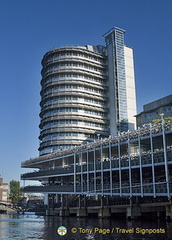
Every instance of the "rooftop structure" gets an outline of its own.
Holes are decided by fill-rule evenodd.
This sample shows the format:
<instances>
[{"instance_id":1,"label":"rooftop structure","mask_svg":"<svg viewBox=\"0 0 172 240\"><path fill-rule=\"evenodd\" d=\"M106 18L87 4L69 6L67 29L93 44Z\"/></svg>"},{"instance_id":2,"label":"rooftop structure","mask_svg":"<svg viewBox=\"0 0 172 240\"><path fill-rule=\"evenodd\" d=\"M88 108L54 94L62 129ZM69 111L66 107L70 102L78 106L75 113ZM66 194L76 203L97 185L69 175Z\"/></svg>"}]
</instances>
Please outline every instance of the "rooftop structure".
<instances>
[{"instance_id":1,"label":"rooftop structure","mask_svg":"<svg viewBox=\"0 0 172 240\"><path fill-rule=\"evenodd\" d=\"M172 117L172 95L168 95L168 96L161 98L149 103L144 105L143 107L143 111L140 113L136 115L137 127L140 127L153 121L153 120L160 119L161 119L161 115L162 113L164 118Z\"/></svg>"}]
</instances>

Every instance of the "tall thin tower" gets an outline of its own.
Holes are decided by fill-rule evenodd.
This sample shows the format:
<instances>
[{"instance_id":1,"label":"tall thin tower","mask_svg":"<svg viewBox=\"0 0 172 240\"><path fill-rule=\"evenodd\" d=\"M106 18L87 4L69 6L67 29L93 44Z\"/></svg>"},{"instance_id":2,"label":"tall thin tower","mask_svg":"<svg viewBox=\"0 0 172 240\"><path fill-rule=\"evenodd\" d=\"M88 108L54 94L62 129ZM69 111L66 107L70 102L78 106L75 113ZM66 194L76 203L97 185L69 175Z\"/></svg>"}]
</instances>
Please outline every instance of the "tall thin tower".
<instances>
[{"instance_id":1,"label":"tall thin tower","mask_svg":"<svg viewBox=\"0 0 172 240\"><path fill-rule=\"evenodd\" d=\"M124 45L124 36L125 30L116 27L104 34L106 44L106 48L108 61L108 72L109 94L109 104L110 126L110 135L116 135L118 131L122 131L133 130L135 127L135 119L134 115L136 114L136 105L135 88L134 71L133 56L133 52L132 48L130 48Z\"/></svg>"}]
</instances>

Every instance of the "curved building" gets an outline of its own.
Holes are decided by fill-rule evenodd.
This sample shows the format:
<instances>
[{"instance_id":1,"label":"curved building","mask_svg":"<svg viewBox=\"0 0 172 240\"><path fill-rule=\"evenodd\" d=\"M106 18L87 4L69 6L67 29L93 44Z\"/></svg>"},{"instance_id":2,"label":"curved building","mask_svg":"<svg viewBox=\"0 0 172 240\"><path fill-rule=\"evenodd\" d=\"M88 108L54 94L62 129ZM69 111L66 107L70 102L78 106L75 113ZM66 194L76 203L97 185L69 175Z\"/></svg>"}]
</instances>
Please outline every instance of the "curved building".
<instances>
[{"instance_id":1,"label":"curved building","mask_svg":"<svg viewBox=\"0 0 172 240\"><path fill-rule=\"evenodd\" d=\"M85 47L61 47L50 51L45 54L42 61L42 79L41 84L42 88L41 93L41 100L40 104L41 108L40 119L41 117L40 130L40 148L39 146L40 155L61 149L75 146L87 142L93 141L101 137L107 137L109 134L108 104L107 69L106 59L104 56L104 47L99 47L87 46Z\"/></svg>"},{"instance_id":2,"label":"curved building","mask_svg":"<svg viewBox=\"0 0 172 240\"><path fill-rule=\"evenodd\" d=\"M108 137L109 135L114 136L120 131L134 130L135 126L136 105L134 73L133 54L133 49L124 45L124 30L117 28L113 28L104 35L105 39L105 47L101 46L94 46L62 47L51 50L45 54L42 61L41 100L40 104L41 108L40 116L41 120L40 125L40 148L39 146L40 155L79 145L83 143L91 142L100 138Z\"/></svg>"}]
</instances>

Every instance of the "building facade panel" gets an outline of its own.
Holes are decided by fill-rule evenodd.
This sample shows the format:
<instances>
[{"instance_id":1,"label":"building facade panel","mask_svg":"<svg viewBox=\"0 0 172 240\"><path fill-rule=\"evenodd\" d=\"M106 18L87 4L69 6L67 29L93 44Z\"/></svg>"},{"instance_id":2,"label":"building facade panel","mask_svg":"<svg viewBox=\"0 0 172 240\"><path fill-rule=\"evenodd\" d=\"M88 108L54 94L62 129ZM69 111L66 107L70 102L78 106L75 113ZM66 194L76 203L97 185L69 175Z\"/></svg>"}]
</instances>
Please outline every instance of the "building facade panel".
<instances>
[{"instance_id":1,"label":"building facade panel","mask_svg":"<svg viewBox=\"0 0 172 240\"><path fill-rule=\"evenodd\" d=\"M128 120L128 126L129 130L134 130L136 125L136 120L135 116L136 110L136 100L135 83L134 69L133 54L133 49L125 46L124 48L125 58L126 79L127 102Z\"/></svg>"}]
</instances>

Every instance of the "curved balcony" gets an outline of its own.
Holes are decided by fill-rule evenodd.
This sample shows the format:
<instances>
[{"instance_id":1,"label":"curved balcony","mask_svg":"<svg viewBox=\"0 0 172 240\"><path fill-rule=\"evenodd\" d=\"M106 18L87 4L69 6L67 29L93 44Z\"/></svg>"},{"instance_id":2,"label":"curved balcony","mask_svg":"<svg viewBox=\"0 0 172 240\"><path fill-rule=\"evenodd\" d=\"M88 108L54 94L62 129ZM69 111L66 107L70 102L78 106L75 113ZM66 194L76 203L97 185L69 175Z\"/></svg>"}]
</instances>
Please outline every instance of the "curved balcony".
<instances>
[{"instance_id":1,"label":"curved balcony","mask_svg":"<svg viewBox=\"0 0 172 240\"><path fill-rule=\"evenodd\" d=\"M109 131L108 126L107 128L99 127L89 126L78 124L61 124L55 127L49 127L49 129L47 129L41 130L40 135L42 137L38 139L41 139L45 136L55 133L64 132L64 131L67 132L67 131L74 132L79 130L79 132L87 133L88 131L88 133L92 132L94 133L95 131L100 132L101 132L101 134L107 133L105 134L108 135Z\"/></svg>"},{"instance_id":2,"label":"curved balcony","mask_svg":"<svg viewBox=\"0 0 172 240\"><path fill-rule=\"evenodd\" d=\"M57 68L64 67L76 68L79 67L94 71L98 71L100 75L101 74L105 71L107 67L106 65L99 62L88 61L90 60L86 58L82 58L71 56L66 55L66 57L58 57L53 59L47 60L43 66L43 70L47 71L48 68L53 67ZM45 71L40 72L43 74L44 72ZM79 65L83 65L82 67Z\"/></svg>"},{"instance_id":3,"label":"curved balcony","mask_svg":"<svg viewBox=\"0 0 172 240\"><path fill-rule=\"evenodd\" d=\"M71 73L75 75L75 76L71 77L75 79L76 79L81 77L82 75L84 80L84 76L86 78L92 78L90 77L94 78L103 79L107 76L104 74L99 74L96 72L92 72L85 69L86 70L78 69L73 69L71 70L67 68L63 69L59 68L60 69L52 69L51 71L44 73L43 78L52 77L50 76L55 76L55 75L59 78L65 77L66 78L69 72L71 75ZM65 75L66 73L66 77Z\"/></svg>"},{"instance_id":4,"label":"curved balcony","mask_svg":"<svg viewBox=\"0 0 172 240\"><path fill-rule=\"evenodd\" d=\"M42 98L41 102L40 103L41 109L51 109L56 107L60 107L64 105L65 104L71 105L74 104L79 104L83 106L88 106L88 105L95 108L99 109L103 108L107 109L107 105L102 104L98 104L90 103L89 101L77 100L62 100L56 101L53 103L45 104L45 99L47 101L48 99L52 100L54 97L65 96L71 95L72 96L76 96L87 99L91 99L97 101L103 101L103 97L101 96L97 96L92 94L94 93L87 94L89 93L82 93L78 91L76 92L72 92L72 91L70 92L64 92L57 94L53 96L53 94L48 96L46 99ZM107 98L106 96L105 99Z\"/></svg>"},{"instance_id":5,"label":"curved balcony","mask_svg":"<svg viewBox=\"0 0 172 240\"><path fill-rule=\"evenodd\" d=\"M87 54L84 57L77 54L80 53L81 51L77 49L76 48L73 52L73 55L63 54L65 55L60 55L60 53L64 52L64 51L60 51L62 49L57 49L59 50L59 55L56 54L58 53L53 53L51 57L43 58L44 62L42 60L42 66L46 66L47 63L51 63L56 62L60 60L67 59L67 58L71 60L71 59L75 61L76 60L78 60L91 63L92 64L101 65L99 64L106 66L104 59L104 56L101 55L94 52L84 52ZM95 55L96 59L94 59L94 57ZM74 54L75 52L76 54ZM66 49L65 51L66 52Z\"/></svg>"},{"instance_id":6,"label":"curved balcony","mask_svg":"<svg viewBox=\"0 0 172 240\"><path fill-rule=\"evenodd\" d=\"M65 112L65 118L64 116L64 112L61 112L56 114L57 113L52 114L52 116L43 116L41 121L41 125L43 125L43 124L55 121L62 119L62 120L65 119L74 119L81 120L92 121L93 123L95 122L100 123L104 123L104 122L108 123L108 121L107 117L99 115L97 115L89 113L84 113L84 112L82 113L78 112L80 113L70 112Z\"/></svg>"},{"instance_id":7,"label":"curved balcony","mask_svg":"<svg viewBox=\"0 0 172 240\"><path fill-rule=\"evenodd\" d=\"M66 72L70 71L74 72L74 71L87 73L88 74L93 74L99 76L99 75L102 76L107 76L107 74L102 71L102 67L100 71L100 67L96 67L97 69L98 70L91 68L87 67L85 63L85 66L78 66L80 65L76 66L65 65L63 66L57 65L58 62L55 62L57 63L52 65L55 67L49 67L43 68L41 74L42 72L42 76L47 76L47 74L50 75L48 74L53 74L57 72ZM78 64L81 62L77 61L77 65ZM66 62L68 62L67 58L66 60L65 58ZM87 66L92 66L91 64ZM73 62L72 60L71 62Z\"/></svg>"},{"instance_id":8,"label":"curved balcony","mask_svg":"<svg viewBox=\"0 0 172 240\"><path fill-rule=\"evenodd\" d=\"M49 61L57 61L58 59L69 58L84 59L89 61L89 62L102 64L104 61L103 56L102 56L98 53L94 52L90 52L89 50L85 48L75 47L59 47L61 48L57 48L50 51L45 54L42 60L42 65L44 65ZM84 56L80 56L80 54L85 54Z\"/></svg>"},{"instance_id":9,"label":"curved balcony","mask_svg":"<svg viewBox=\"0 0 172 240\"><path fill-rule=\"evenodd\" d=\"M60 110L61 108L61 111L57 111L55 114L56 115L60 115L65 113L65 115L78 115L79 118L79 115L88 116L92 117L103 118L103 113L107 112L106 111L106 109L102 108L100 108L92 106L88 107L88 105L80 104L80 108L78 107L78 103L76 102L74 103L68 104L68 103L64 105L64 109L59 103L53 104L51 104L42 108L41 110L40 117L44 117L42 116L47 112L49 112L53 110ZM67 108L71 108L70 112L69 110L65 111L65 106ZM87 113L89 112L86 110L90 110L91 113ZM50 113L50 115L54 115L54 113ZM84 111L83 109L84 107ZM62 110L63 108L64 110ZM91 112L92 111L94 112Z\"/></svg>"},{"instance_id":10,"label":"curved balcony","mask_svg":"<svg viewBox=\"0 0 172 240\"><path fill-rule=\"evenodd\" d=\"M44 100L45 102L45 100L50 98L52 99L61 95L63 96L64 95L71 95L72 92L72 95L80 96L87 96L88 99L89 97L89 96L94 99L96 99L96 97L102 98L102 100L106 99L107 97L107 95L103 89L101 90L100 90L96 88L92 89L87 89L81 88L77 87L79 88L61 88L60 90L60 88L53 92L47 93L47 94L42 96L42 100ZM79 95L78 94L79 92Z\"/></svg>"},{"instance_id":11,"label":"curved balcony","mask_svg":"<svg viewBox=\"0 0 172 240\"><path fill-rule=\"evenodd\" d=\"M60 138L59 136L57 140L57 138L52 140L43 140L40 144L39 151L43 150L43 148L48 147L58 146L62 146L66 144L67 145L81 145L83 142L88 141L92 142L94 139L90 137L72 136L61 136Z\"/></svg>"},{"instance_id":12,"label":"curved balcony","mask_svg":"<svg viewBox=\"0 0 172 240\"><path fill-rule=\"evenodd\" d=\"M103 87L107 88L106 81L108 80L105 78L96 78L82 77L76 76L78 77L60 77L57 75L54 76L56 77L52 80L51 78L42 78L41 83L42 87L50 87L55 86L59 84L72 83L82 84L84 82L88 84L97 85L99 86L100 85Z\"/></svg>"},{"instance_id":13,"label":"curved balcony","mask_svg":"<svg viewBox=\"0 0 172 240\"><path fill-rule=\"evenodd\" d=\"M92 93L92 92L96 92L99 93L107 91L107 86L100 83L95 84L86 82L87 81L81 81L73 80L71 76L71 81L67 81L67 80L63 82L56 81L51 84L49 82L49 85L45 85L42 87L41 94L42 97L46 96L46 95L58 93L59 90L72 90L74 91L79 89L80 90L88 91ZM54 88L55 87L57 88Z\"/></svg>"},{"instance_id":14,"label":"curved balcony","mask_svg":"<svg viewBox=\"0 0 172 240\"><path fill-rule=\"evenodd\" d=\"M89 138L90 138L89 135L91 134L95 134L95 129L87 129L87 130L83 128L74 128L72 129L68 127L68 128L61 129L57 129L57 131L54 131L54 134L56 134L56 136L52 137L53 136L49 133L43 135L41 132L40 137L39 139L43 141L40 144L41 147L43 145L41 144L47 143L45 144L51 143L49 144L55 143L57 144L61 139L61 141L68 140L77 140L84 141ZM106 132L101 132L102 135L108 135L108 131ZM43 136L48 136L48 139L43 139ZM68 134L60 135L62 133L69 133ZM79 131L79 136L74 133L76 133L78 134ZM99 132L99 130L96 131Z\"/></svg>"},{"instance_id":15,"label":"curved balcony","mask_svg":"<svg viewBox=\"0 0 172 240\"><path fill-rule=\"evenodd\" d=\"M74 138L68 137L62 137L55 140L49 141L44 141L41 143L40 144L39 151L42 151L44 148L58 146L73 145L73 146L80 145L85 141L93 141L93 139L88 139L87 137L83 138L85 137L80 138L82 137L72 137Z\"/></svg>"},{"instance_id":16,"label":"curved balcony","mask_svg":"<svg viewBox=\"0 0 172 240\"><path fill-rule=\"evenodd\" d=\"M83 115L85 116L79 115L79 117L76 113L76 115L72 114L74 115L69 115L64 119L77 120L86 121L90 121L90 119L93 123L104 124L109 124L108 118L104 116L101 117L101 115L98 119L98 117L91 116L91 119L90 116L87 116ZM58 113L56 114L51 115L53 116L43 116L41 120L41 122L39 127L42 129L42 128L45 124L60 120L63 120L64 118L64 116L62 115L58 115Z\"/></svg>"},{"instance_id":17,"label":"curved balcony","mask_svg":"<svg viewBox=\"0 0 172 240\"><path fill-rule=\"evenodd\" d=\"M62 101L59 101L45 105L41 108L41 113L44 112L46 112L48 110L57 109L61 109L70 108L77 109L77 111L72 111L70 112L75 112L76 115L76 112L80 112L84 111L79 109L91 110L99 112L105 112L107 111L107 107L103 105L103 106L96 104L89 104L89 102L85 102L77 100L66 100ZM57 112L60 113L60 112L61 111ZM65 112L64 110L63 112Z\"/></svg>"},{"instance_id":18,"label":"curved balcony","mask_svg":"<svg viewBox=\"0 0 172 240\"><path fill-rule=\"evenodd\" d=\"M51 109L53 104L54 107L54 105L59 107L62 108L69 107L73 106L77 108L81 108L85 107L87 109L99 110L99 108L101 112L104 112L108 110L107 105L104 104L91 102L82 100L83 101L79 100L72 100L68 99L70 100L58 100L53 102L53 101L47 104L44 104L44 106L42 106L42 110L49 108Z\"/></svg>"}]
</instances>

